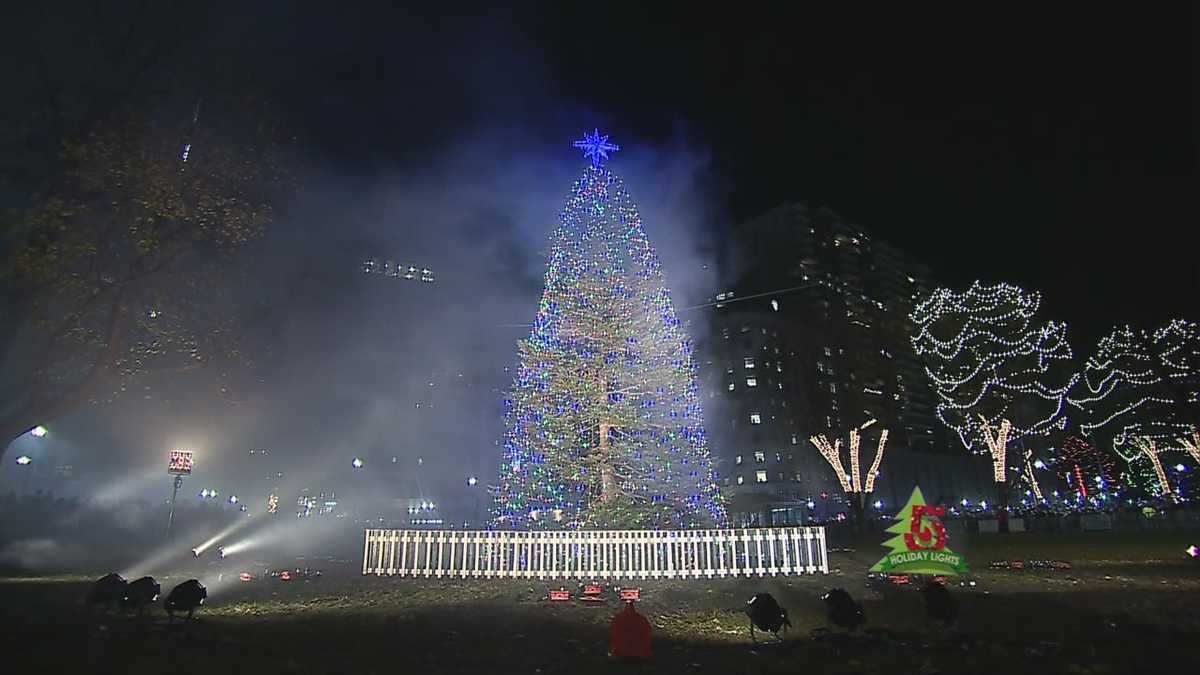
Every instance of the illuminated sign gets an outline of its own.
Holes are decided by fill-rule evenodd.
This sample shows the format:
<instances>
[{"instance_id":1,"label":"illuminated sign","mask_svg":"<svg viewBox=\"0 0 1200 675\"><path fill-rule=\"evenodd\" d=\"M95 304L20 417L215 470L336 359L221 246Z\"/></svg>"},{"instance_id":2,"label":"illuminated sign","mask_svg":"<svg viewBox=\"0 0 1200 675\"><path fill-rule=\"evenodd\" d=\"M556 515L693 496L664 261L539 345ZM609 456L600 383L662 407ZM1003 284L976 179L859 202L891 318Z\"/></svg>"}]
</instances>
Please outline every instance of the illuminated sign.
<instances>
[{"instance_id":1,"label":"illuminated sign","mask_svg":"<svg viewBox=\"0 0 1200 675\"><path fill-rule=\"evenodd\" d=\"M948 538L946 530L940 519L945 513L945 507L927 505L918 486L914 490L907 503L896 516L897 522L885 531L897 535L882 544L893 549L869 570L873 573L956 575L970 572L964 558L947 547Z\"/></svg>"},{"instance_id":2,"label":"illuminated sign","mask_svg":"<svg viewBox=\"0 0 1200 675\"><path fill-rule=\"evenodd\" d=\"M570 592L566 590L551 590L549 593L549 600L554 601L570 601Z\"/></svg>"},{"instance_id":3,"label":"illuminated sign","mask_svg":"<svg viewBox=\"0 0 1200 675\"><path fill-rule=\"evenodd\" d=\"M189 451L174 450L170 452L168 469L168 473L174 475L191 475L193 467L193 452Z\"/></svg>"}]
</instances>

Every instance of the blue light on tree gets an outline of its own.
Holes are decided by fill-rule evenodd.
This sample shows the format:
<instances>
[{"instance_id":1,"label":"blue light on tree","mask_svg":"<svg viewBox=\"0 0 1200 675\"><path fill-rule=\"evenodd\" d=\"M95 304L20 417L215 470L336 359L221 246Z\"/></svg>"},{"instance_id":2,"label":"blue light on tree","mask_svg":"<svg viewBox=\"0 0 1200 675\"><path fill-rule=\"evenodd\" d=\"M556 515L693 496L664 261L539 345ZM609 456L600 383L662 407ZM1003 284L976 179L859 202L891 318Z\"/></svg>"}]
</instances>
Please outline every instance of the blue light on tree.
<instances>
[{"instance_id":1,"label":"blue light on tree","mask_svg":"<svg viewBox=\"0 0 1200 675\"><path fill-rule=\"evenodd\" d=\"M609 152L620 151L620 146L608 142L609 136L600 134L596 128L590 135L585 132L583 139L574 142L573 147L584 150L584 156L590 159L593 166L598 167L609 157Z\"/></svg>"}]
</instances>

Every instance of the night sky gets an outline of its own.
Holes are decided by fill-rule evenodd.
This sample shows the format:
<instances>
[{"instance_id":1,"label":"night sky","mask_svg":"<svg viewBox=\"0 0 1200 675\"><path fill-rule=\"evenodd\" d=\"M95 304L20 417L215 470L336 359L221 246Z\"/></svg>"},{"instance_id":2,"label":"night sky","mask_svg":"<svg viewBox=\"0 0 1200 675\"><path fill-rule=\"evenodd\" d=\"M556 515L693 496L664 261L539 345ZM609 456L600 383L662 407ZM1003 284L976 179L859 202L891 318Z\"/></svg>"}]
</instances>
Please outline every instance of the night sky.
<instances>
[{"instance_id":1,"label":"night sky","mask_svg":"<svg viewBox=\"0 0 1200 675\"><path fill-rule=\"evenodd\" d=\"M273 19L247 19L247 32L270 34L270 77L303 117L316 143L330 158L360 171L370 165L417 162L465 132L486 127L534 144L568 139L585 127L601 125L623 144L681 144L708 157L707 182L716 232L788 200L825 204L928 262L943 283L1006 279L1045 292L1047 309L1071 323L1079 341L1094 339L1116 320L1144 323L1194 311L1198 274L1187 238L1196 221L1194 17L1175 8L1126 12L1070 8L962 12L939 9L862 9L843 13L630 8L611 3L563 9L553 3L508 13L437 16L354 10L293 11Z\"/></svg>"}]
</instances>

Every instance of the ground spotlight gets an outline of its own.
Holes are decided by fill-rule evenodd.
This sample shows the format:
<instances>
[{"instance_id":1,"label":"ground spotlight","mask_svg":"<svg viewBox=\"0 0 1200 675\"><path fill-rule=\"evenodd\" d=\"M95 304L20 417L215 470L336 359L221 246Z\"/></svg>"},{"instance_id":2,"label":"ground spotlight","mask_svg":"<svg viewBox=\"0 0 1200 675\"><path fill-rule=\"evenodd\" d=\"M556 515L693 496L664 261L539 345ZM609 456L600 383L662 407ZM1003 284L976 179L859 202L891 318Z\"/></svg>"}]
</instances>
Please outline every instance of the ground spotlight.
<instances>
[{"instance_id":1,"label":"ground spotlight","mask_svg":"<svg viewBox=\"0 0 1200 675\"><path fill-rule=\"evenodd\" d=\"M169 621L173 620L176 612L187 612L187 619L193 618L194 611L202 605L207 596L207 589L197 579L190 579L175 586L168 595L164 603L164 607L169 616Z\"/></svg>"},{"instance_id":2,"label":"ground spotlight","mask_svg":"<svg viewBox=\"0 0 1200 675\"><path fill-rule=\"evenodd\" d=\"M156 602L161 592L161 585L152 576L144 576L128 584L122 599L122 606L128 609L137 609L140 616L146 605Z\"/></svg>"},{"instance_id":3,"label":"ground spotlight","mask_svg":"<svg viewBox=\"0 0 1200 675\"><path fill-rule=\"evenodd\" d=\"M198 558L201 552L199 548L193 548L192 547L191 552L194 558Z\"/></svg>"},{"instance_id":4,"label":"ground spotlight","mask_svg":"<svg viewBox=\"0 0 1200 675\"><path fill-rule=\"evenodd\" d=\"M33 460L27 455L22 455L18 457L15 460L18 465L24 466L30 464Z\"/></svg>"},{"instance_id":5,"label":"ground spotlight","mask_svg":"<svg viewBox=\"0 0 1200 675\"><path fill-rule=\"evenodd\" d=\"M822 597L827 609L827 619L834 625L851 631L865 622L865 615L860 604L854 601L846 590L839 588L833 588Z\"/></svg>"},{"instance_id":6,"label":"ground spotlight","mask_svg":"<svg viewBox=\"0 0 1200 675\"><path fill-rule=\"evenodd\" d=\"M30 434L37 438L41 438L46 436L48 432L46 428L42 425L38 425L29 431Z\"/></svg>"},{"instance_id":7,"label":"ground spotlight","mask_svg":"<svg viewBox=\"0 0 1200 675\"><path fill-rule=\"evenodd\" d=\"M217 554L219 559L224 559L226 556L226 552L223 546L217 546Z\"/></svg>"},{"instance_id":8,"label":"ground spotlight","mask_svg":"<svg viewBox=\"0 0 1200 675\"><path fill-rule=\"evenodd\" d=\"M93 584L87 595L85 603L89 608L99 605L106 609L110 609L123 600L128 583L120 574L113 572L102 577Z\"/></svg>"},{"instance_id":9,"label":"ground spotlight","mask_svg":"<svg viewBox=\"0 0 1200 675\"><path fill-rule=\"evenodd\" d=\"M755 628L772 633L779 640L779 632L791 626L787 611L778 604L774 597L767 593L758 593L748 602L745 610L749 620L751 638L756 641Z\"/></svg>"},{"instance_id":10,"label":"ground spotlight","mask_svg":"<svg viewBox=\"0 0 1200 675\"><path fill-rule=\"evenodd\" d=\"M212 536L199 545L192 549L193 554L196 558L218 542L230 535L250 521L240 517L228 526Z\"/></svg>"}]
</instances>

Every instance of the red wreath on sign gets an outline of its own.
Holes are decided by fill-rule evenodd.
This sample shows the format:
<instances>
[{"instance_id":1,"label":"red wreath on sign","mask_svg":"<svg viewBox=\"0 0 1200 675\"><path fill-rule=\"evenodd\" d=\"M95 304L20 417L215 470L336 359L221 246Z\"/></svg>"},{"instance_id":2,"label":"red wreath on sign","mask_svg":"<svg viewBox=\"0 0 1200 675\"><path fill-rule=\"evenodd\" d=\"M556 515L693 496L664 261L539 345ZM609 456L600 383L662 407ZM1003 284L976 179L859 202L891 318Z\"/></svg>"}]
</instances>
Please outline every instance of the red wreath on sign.
<instances>
[{"instance_id":1,"label":"red wreath on sign","mask_svg":"<svg viewBox=\"0 0 1200 675\"><path fill-rule=\"evenodd\" d=\"M940 506L914 505L912 509L912 515L909 533L904 533L904 540L908 549L912 551L925 550L943 550L946 546L946 533L945 528L939 518L945 514L945 508Z\"/></svg>"}]
</instances>

